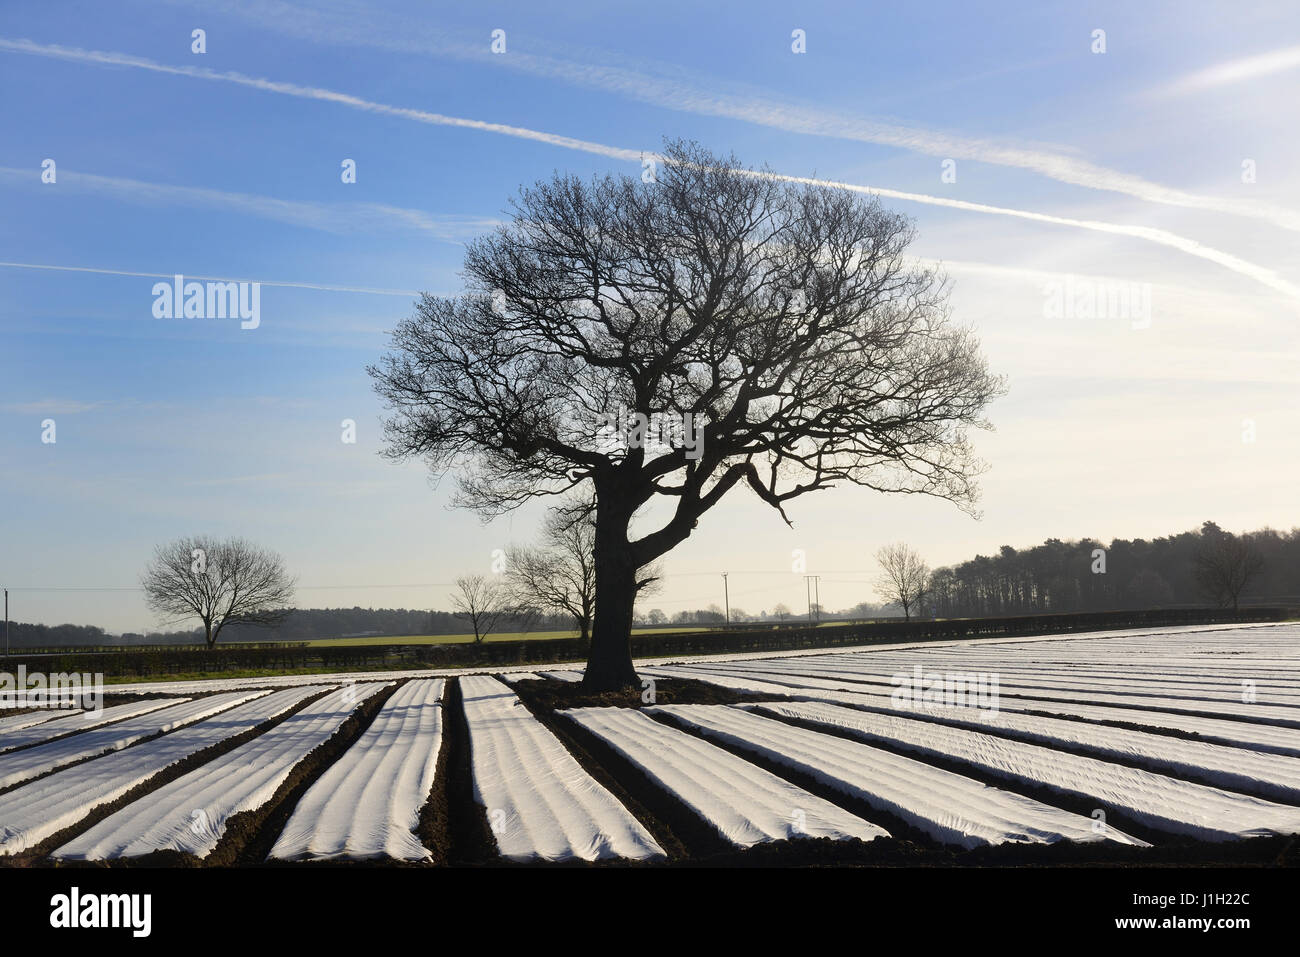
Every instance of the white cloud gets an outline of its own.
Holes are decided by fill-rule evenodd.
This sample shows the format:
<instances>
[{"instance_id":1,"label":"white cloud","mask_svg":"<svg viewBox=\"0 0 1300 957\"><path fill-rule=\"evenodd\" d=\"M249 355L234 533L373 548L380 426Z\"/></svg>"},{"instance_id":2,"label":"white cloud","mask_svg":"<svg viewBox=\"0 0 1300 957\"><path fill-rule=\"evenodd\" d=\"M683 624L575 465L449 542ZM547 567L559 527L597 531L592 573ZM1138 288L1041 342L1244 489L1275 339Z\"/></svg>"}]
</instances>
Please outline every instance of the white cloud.
<instances>
[{"instance_id":1,"label":"white cloud","mask_svg":"<svg viewBox=\"0 0 1300 957\"><path fill-rule=\"evenodd\" d=\"M31 402L6 404L2 408L7 412L36 415L43 414L59 414L66 415L86 412L102 406L103 402L88 402L70 399L47 398Z\"/></svg>"},{"instance_id":2,"label":"white cloud","mask_svg":"<svg viewBox=\"0 0 1300 957\"><path fill-rule=\"evenodd\" d=\"M1186 75L1154 92L1158 96L1173 96L1199 92L1249 81L1300 68L1300 46L1293 46L1223 62Z\"/></svg>"},{"instance_id":3,"label":"white cloud","mask_svg":"<svg viewBox=\"0 0 1300 957\"><path fill-rule=\"evenodd\" d=\"M621 148L525 128L455 117L389 105L322 88L304 86L195 67L173 67L130 55L11 40L0 38L0 50L106 65L128 66L164 73L237 84L269 92L335 103L370 112L402 117L429 124L455 126L527 139L623 160L638 161L652 153ZM756 171L751 174L791 182L822 184L852 191L987 214L1001 215L1131 237L1157 243L1212 262L1251 278L1291 298L1300 300L1300 288L1270 269L1162 229L1064 217L857 184Z\"/></svg>"},{"instance_id":4,"label":"white cloud","mask_svg":"<svg viewBox=\"0 0 1300 957\"><path fill-rule=\"evenodd\" d=\"M221 72L205 68L171 66L131 55L35 43L31 41L0 38L0 50L108 66L125 66L162 73L237 84L253 89L343 105L363 111L404 118L431 125L452 126L502 134L625 160L640 160L641 151L620 149L569 137L513 126L449 116L427 111L393 106L330 90L248 76L234 71Z\"/></svg>"},{"instance_id":5,"label":"white cloud","mask_svg":"<svg viewBox=\"0 0 1300 957\"><path fill-rule=\"evenodd\" d=\"M292 200L199 187L168 185L73 171L60 168L56 185L60 188L100 193L131 202L199 207L238 212L303 227L338 233L356 230L374 230L396 227L427 232L449 242L460 242L498 225L501 221L495 219L429 214L424 211L371 203L326 203ZM39 184L39 170L0 167L0 180L13 184Z\"/></svg>"},{"instance_id":6,"label":"white cloud","mask_svg":"<svg viewBox=\"0 0 1300 957\"><path fill-rule=\"evenodd\" d=\"M254 21L264 27L315 42L362 45L399 52L449 57L483 63L616 94L665 109L736 120L791 132L885 145L941 158L964 159L1027 170L1070 185L1125 194L1150 202L1250 217L1292 230L1300 230L1300 212L1250 200L1205 196L1162 184L1064 153L1060 149L1021 145L959 135L829 110L816 103L776 98L767 93L694 74L673 64L643 63L634 69L625 58L610 64L608 52L584 50L570 59L534 54L516 42L508 56L493 56L485 43L469 44L374 9L373 4L334 4L332 9L312 9L285 3L259 3L226 2L220 5L225 12ZM1278 53L1225 65L1227 72L1276 69Z\"/></svg>"},{"instance_id":7,"label":"white cloud","mask_svg":"<svg viewBox=\"0 0 1300 957\"><path fill-rule=\"evenodd\" d=\"M996 215L1000 215L1130 237L1162 245L1215 263L1254 280L1290 298L1300 301L1300 287L1279 275L1276 271L1163 229L1059 216L889 189L813 178L756 172L751 175L791 182L820 185L907 201Z\"/></svg>"},{"instance_id":8,"label":"white cloud","mask_svg":"<svg viewBox=\"0 0 1300 957\"><path fill-rule=\"evenodd\" d=\"M253 282L269 286L311 289L316 290L407 297L416 297L420 295L419 291L384 289L289 281L186 274L186 278L198 281ZM173 273L139 272L92 267L0 261L0 267L89 273L132 277L172 279Z\"/></svg>"}]
</instances>

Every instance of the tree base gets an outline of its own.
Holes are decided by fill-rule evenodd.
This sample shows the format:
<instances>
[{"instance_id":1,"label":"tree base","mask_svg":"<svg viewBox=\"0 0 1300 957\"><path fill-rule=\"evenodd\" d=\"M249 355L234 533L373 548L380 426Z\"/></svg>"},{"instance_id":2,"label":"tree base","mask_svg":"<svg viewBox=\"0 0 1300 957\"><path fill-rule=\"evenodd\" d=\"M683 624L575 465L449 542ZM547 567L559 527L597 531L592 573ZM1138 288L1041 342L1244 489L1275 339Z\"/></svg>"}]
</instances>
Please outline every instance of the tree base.
<instances>
[{"instance_id":1,"label":"tree base","mask_svg":"<svg viewBox=\"0 0 1300 957\"><path fill-rule=\"evenodd\" d=\"M641 683L629 656L626 662L598 662L593 655L587 664L581 686L584 691L598 693L623 691L629 689L640 689Z\"/></svg>"}]
</instances>

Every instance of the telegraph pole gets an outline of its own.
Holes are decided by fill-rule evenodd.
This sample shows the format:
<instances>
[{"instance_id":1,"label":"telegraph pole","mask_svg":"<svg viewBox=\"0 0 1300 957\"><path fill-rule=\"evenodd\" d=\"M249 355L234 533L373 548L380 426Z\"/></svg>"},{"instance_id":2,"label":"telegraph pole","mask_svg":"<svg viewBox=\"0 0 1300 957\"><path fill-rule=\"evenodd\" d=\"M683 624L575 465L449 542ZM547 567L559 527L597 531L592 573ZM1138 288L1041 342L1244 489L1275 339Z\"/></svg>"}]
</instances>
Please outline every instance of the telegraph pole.
<instances>
[{"instance_id":1,"label":"telegraph pole","mask_svg":"<svg viewBox=\"0 0 1300 957\"><path fill-rule=\"evenodd\" d=\"M5 658L8 659L10 654L9 633L8 598L8 589L4 589L5 643Z\"/></svg>"},{"instance_id":2,"label":"telegraph pole","mask_svg":"<svg viewBox=\"0 0 1300 957\"><path fill-rule=\"evenodd\" d=\"M724 600L726 611L726 623L729 627L729 598L728 577L728 573L721 573L724 581Z\"/></svg>"},{"instance_id":3,"label":"telegraph pole","mask_svg":"<svg viewBox=\"0 0 1300 957\"><path fill-rule=\"evenodd\" d=\"M811 625L814 620L813 609L815 604L817 607L817 620L820 620L819 580L820 576L814 575L807 575L805 576L807 598L808 602L808 620ZM816 597L814 600L814 593Z\"/></svg>"}]
</instances>

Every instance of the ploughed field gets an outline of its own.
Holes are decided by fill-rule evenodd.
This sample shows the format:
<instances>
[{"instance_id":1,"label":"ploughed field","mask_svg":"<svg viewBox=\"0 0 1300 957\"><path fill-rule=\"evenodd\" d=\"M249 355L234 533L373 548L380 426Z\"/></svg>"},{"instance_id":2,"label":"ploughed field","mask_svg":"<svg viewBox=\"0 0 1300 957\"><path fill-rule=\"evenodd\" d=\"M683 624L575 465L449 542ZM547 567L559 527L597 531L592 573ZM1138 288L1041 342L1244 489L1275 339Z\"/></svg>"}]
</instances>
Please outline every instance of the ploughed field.
<instances>
[{"instance_id":1,"label":"ploughed field","mask_svg":"<svg viewBox=\"0 0 1300 957\"><path fill-rule=\"evenodd\" d=\"M115 687L100 714L29 710L0 714L0 866L258 865L729 864L1288 864L1300 861L1300 624L1113 632L639 663L643 689L595 696L582 690L579 671L325 675Z\"/></svg>"}]
</instances>

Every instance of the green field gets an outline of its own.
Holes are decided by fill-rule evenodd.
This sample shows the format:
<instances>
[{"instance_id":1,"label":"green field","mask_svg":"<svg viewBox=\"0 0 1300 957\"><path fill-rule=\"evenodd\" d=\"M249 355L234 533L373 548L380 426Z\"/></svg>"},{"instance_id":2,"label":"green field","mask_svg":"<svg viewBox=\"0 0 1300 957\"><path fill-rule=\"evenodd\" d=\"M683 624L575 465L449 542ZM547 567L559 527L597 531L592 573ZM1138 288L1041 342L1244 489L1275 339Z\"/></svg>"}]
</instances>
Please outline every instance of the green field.
<instances>
[{"instance_id":1,"label":"green field","mask_svg":"<svg viewBox=\"0 0 1300 957\"><path fill-rule=\"evenodd\" d=\"M428 645L472 643L475 637L471 634L395 636L379 636L355 638L333 638L309 640L305 643L311 647L359 646L380 645ZM546 640L578 638L579 634L577 630L561 631L509 632L488 635L485 642L495 642L525 640ZM651 634L707 631L705 627L664 627L660 628L633 629L633 634Z\"/></svg>"}]
</instances>

